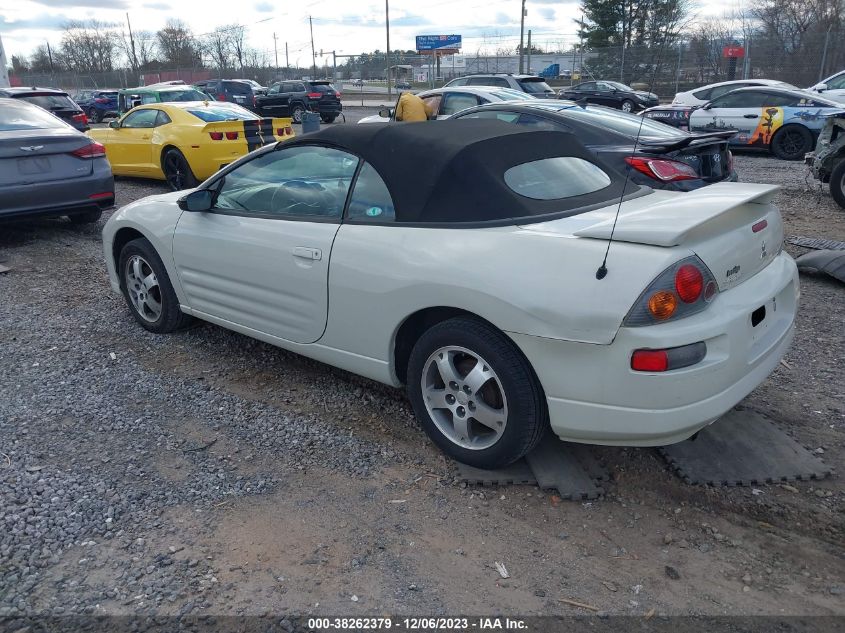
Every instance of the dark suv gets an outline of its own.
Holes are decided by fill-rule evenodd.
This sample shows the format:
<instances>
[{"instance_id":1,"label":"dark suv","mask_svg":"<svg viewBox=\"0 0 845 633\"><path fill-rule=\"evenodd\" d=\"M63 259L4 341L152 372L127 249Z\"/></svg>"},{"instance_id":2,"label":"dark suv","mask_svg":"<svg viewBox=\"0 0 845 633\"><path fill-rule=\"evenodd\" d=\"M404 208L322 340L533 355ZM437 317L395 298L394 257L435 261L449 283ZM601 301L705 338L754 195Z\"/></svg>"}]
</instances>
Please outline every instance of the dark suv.
<instances>
[{"instance_id":1,"label":"dark suv","mask_svg":"<svg viewBox=\"0 0 845 633\"><path fill-rule=\"evenodd\" d=\"M303 113L308 110L319 113L323 122L332 123L342 111L340 94L329 81L286 80L272 84L265 95L257 95L256 100L256 110L261 116L272 117L290 117L297 123L301 123Z\"/></svg>"},{"instance_id":2,"label":"dark suv","mask_svg":"<svg viewBox=\"0 0 845 633\"><path fill-rule=\"evenodd\" d=\"M74 95L73 99L83 110L91 122L98 123L109 117L116 117L118 113L118 90L86 90Z\"/></svg>"},{"instance_id":3,"label":"dark suv","mask_svg":"<svg viewBox=\"0 0 845 633\"><path fill-rule=\"evenodd\" d=\"M230 102L243 106L251 110L255 110L256 93L251 85L245 81L233 80L206 80L193 84L194 87L208 94L216 100Z\"/></svg>"},{"instance_id":4,"label":"dark suv","mask_svg":"<svg viewBox=\"0 0 845 633\"><path fill-rule=\"evenodd\" d=\"M9 88L0 88L0 97L6 97L16 99L21 99L34 104L54 114L82 132L86 131L90 128L87 117L83 110L69 97L68 93L57 89L32 87L27 88L21 87L11 87Z\"/></svg>"},{"instance_id":5,"label":"dark suv","mask_svg":"<svg viewBox=\"0 0 845 633\"><path fill-rule=\"evenodd\" d=\"M486 86L508 88L524 92L538 98L556 98L555 92L542 77L530 75L498 74L480 74L456 78L447 83L443 87L472 86Z\"/></svg>"}]
</instances>

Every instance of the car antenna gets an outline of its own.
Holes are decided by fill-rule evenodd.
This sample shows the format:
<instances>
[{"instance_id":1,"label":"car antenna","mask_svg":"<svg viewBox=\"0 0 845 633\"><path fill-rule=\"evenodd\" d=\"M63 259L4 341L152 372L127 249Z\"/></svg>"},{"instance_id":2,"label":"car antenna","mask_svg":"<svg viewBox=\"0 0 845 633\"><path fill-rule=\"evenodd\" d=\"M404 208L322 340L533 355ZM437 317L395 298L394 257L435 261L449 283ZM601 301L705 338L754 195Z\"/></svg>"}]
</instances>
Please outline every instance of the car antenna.
<instances>
[{"instance_id":1,"label":"car antenna","mask_svg":"<svg viewBox=\"0 0 845 633\"><path fill-rule=\"evenodd\" d=\"M626 191L629 179L630 170L630 166L627 166L625 172L625 178L622 190L619 199L611 231L602 263L595 274L597 280L602 280L608 275L607 262L610 248ZM668 38L668 32L665 36L657 57L653 70L648 92L651 93L653 87L656 79L657 72ZM632 150L631 159L636 153L645 117L641 115L637 134L635 138L634 146Z\"/></svg>"}]
</instances>

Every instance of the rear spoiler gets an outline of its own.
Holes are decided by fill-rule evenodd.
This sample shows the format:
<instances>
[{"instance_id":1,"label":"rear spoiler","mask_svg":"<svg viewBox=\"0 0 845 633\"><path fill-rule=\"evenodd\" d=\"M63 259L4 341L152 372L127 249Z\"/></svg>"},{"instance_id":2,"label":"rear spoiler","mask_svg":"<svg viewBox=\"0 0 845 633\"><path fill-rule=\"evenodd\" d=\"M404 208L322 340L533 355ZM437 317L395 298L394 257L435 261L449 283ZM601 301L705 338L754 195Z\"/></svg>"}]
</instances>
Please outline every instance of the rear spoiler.
<instances>
[{"instance_id":1,"label":"rear spoiler","mask_svg":"<svg viewBox=\"0 0 845 633\"><path fill-rule=\"evenodd\" d=\"M693 145L698 145L728 140L736 134L736 131L731 129L710 132L692 133L688 137L683 137L673 142L669 142L657 140L640 140L639 145L652 151L661 152L669 152L678 150Z\"/></svg>"}]
</instances>

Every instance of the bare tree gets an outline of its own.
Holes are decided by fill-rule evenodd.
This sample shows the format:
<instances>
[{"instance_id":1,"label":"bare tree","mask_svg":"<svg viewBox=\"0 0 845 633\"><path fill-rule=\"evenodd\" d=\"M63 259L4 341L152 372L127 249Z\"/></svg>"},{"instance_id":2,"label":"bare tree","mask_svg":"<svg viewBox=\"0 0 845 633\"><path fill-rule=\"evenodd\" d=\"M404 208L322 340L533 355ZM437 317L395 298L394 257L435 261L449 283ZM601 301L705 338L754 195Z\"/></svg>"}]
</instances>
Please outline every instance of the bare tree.
<instances>
[{"instance_id":1,"label":"bare tree","mask_svg":"<svg viewBox=\"0 0 845 633\"><path fill-rule=\"evenodd\" d=\"M147 31L140 31L136 33L136 49L138 61L140 68L144 69L150 66L156 59L157 48L156 43L157 43L155 35L151 32Z\"/></svg>"},{"instance_id":2,"label":"bare tree","mask_svg":"<svg viewBox=\"0 0 845 633\"><path fill-rule=\"evenodd\" d=\"M17 75L20 75L29 71L29 66L28 61L25 56L17 55L11 55L11 71Z\"/></svg>"},{"instance_id":3,"label":"bare tree","mask_svg":"<svg viewBox=\"0 0 845 633\"><path fill-rule=\"evenodd\" d=\"M231 53L238 66L242 77L244 76L244 69L245 65L247 48L246 39L246 28L240 24L229 29L229 38Z\"/></svg>"},{"instance_id":4,"label":"bare tree","mask_svg":"<svg viewBox=\"0 0 845 633\"><path fill-rule=\"evenodd\" d=\"M212 65L222 72L229 69L232 56L231 29L227 27L217 27L215 30L205 36L203 42L203 51L211 59Z\"/></svg>"},{"instance_id":5,"label":"bare tree","mask_svg":"<svg viewBox=\"0 0 845 633\"><path fill-rule=\"evenodd\" d=\"M60 60L55 60L51 65L50 54L46 45L43 44L36 47L30 57L29 62L30 69L34 73L50 73L54 70L62 70Z\"/></svg>"},{"instance_id":6,"label":"bare tree","mask_svg":"<svg viewBox=\"0 0 845 633\"><path fill-rule=\"evenodd\" d=\"M160 61L166 65L187 68L201 65L200 49L189 27L179 20L168 20L165 26L156 33L156 37L160 56Z\"/></svg>"},{"instance_id":7,"label":"bare tree","mask_svg":"<svg viewBox=\"0 0 845 633\"><path fill-rule=\"evenodd\" d=\"M111 71L114 67L118 48L118 36L109 24L96 20L72 21L65 24L58 55L69 69L79 72L96 73Z\"/></svg>"}]
</instances>

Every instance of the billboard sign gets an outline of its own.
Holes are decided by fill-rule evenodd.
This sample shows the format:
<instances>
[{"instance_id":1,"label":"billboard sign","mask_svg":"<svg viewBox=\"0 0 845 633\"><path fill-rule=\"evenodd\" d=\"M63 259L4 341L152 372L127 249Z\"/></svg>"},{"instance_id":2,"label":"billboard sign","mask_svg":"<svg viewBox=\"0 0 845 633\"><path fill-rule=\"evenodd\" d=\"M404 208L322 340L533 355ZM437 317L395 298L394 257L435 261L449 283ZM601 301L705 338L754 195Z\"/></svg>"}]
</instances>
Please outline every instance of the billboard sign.
<instances>
[{"instance_id":1,"label":"billboard sign","mask_svg":"<svg viewBox=\"0 0 845 633\"><path fill-rule=\"evenodd\" d=\"M741 46L728 46L723 48L723 58L737 58L744 57L745 53L745 49Z\"/></svg>"},{"instance_id":2,"label":"billboard sign","mask_svg":"<svg viewBox=\"0 0 845 633\"><path fill-rule=\"evenodd\" d=\"M416 49L419 51L458 51L461 47L461 35L422 35L416 37Z\"/></svg>"}]
</instances>

